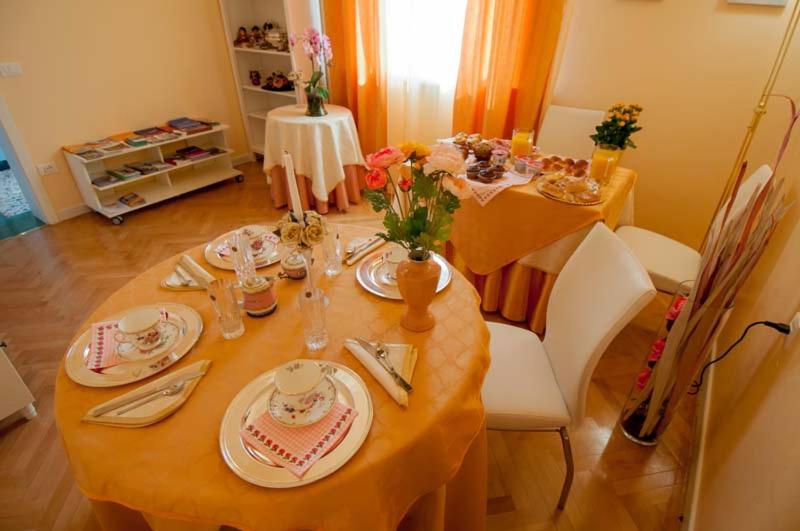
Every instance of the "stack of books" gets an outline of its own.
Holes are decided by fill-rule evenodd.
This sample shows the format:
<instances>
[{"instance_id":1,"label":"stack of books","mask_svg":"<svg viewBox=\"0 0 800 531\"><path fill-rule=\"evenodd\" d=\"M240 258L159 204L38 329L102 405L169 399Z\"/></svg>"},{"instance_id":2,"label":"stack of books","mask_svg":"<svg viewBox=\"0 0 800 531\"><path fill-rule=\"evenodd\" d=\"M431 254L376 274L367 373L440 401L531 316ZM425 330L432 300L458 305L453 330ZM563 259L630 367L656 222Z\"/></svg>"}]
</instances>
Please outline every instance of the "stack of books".
<instances>
[{"instance_id":1,"label":"stack of books","mask_svg":"<svg viewBox=\"0 0 800 531\"><path fill-rule=\"evenodd\" d=\"M128 168L137 171L144 175L150 174L171 168L171 164L165 162L155 161L146 161L144 162L140 162L124 164Z\"/></svg>"},{"instance_id":2,"label":"stack of books","mask_svg":"<svg viewBox=\"0 0 800 531\"><path fill-rule=\"evenodd\" d=\"M142 175L140 171L134 169L126 166L122 167L108 170L108 174L119 179L125 180Z\"/></svg>"},{"instance_id":3,"label":"stack of books","mask_svg":"<svg viewBox=\"0 0 800 531\"><path fill-rule=\"evenodd\" d=\"M92 179L92 184L99 188L103 188L108 187L114 184L123 181L117 177L105 173Z\"/></svg>"},{"instance_id":4,"label":"stack of books","mask_svg":"<svg viewBox=\"0 0 800 531\"><path fill-rule=\"evenodd\" d=\"M133 192L131 192L119 198L119 202L123 204L131 207L140 205L146 203L145 199L139 195Z\"/></svg>"},{"instance_id":5,"label":"stack of books","mask_svg":"<svg viewBox=\"0 0 800 531\"><path fill-rule=\"evenodd\" d=\"M186 134L194 134L212 129L212 125L198 120L190 119L182 116L181 118L170 120L167 124L174 129L182 132Z\"/></svg>"},{"instance_id":6,"label":"stack of books","mask_svg":"<svg viewBox=\"0 0 800 531\"><path fill-rule=\"evenodd\" d=\"M170 128L166 126L155 127L155 126L136 131L133 133L144 138L148 144L154 144L164 142L178 138L180 138L181 134L175 132Z\"/></svg>"}]
</instances>

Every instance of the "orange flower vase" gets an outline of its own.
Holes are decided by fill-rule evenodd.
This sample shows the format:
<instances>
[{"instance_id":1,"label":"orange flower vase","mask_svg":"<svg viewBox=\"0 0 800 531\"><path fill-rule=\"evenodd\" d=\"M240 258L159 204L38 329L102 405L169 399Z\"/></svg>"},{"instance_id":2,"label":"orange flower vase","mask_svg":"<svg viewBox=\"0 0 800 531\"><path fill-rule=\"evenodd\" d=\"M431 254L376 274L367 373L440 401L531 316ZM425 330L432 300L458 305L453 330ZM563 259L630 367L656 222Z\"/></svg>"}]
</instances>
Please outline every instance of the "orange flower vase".
<instances>
[{"instance_id":1,"label":"orange flower vase","mask_svg":"<svg viewBox=\"0 0 800 531\"><path fill-rule=\"evenodd\" d=\"M435 323L435 319L429 309L431 303L435 295L441 271L440 266L430 258L423 260L416 260L409 258L398 265L396 276L399 290L406 304L406 310L400 321L401 326L413 332L421 332L431 329Z\"/></svg>"}]
</instances>

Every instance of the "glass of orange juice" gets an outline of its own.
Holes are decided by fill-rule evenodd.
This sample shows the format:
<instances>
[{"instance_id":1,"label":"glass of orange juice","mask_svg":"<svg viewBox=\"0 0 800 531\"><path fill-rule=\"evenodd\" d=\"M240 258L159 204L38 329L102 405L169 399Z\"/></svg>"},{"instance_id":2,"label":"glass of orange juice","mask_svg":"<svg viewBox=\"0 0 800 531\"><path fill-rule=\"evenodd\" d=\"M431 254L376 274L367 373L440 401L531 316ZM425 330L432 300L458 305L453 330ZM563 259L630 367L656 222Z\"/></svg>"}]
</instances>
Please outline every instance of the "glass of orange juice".
<instances>
[{"instance_id":1,"label":"glass of orange juice","mask_svg":"<svg viewBox=\"0 0 800 531\"><path fill-rule=\"evenodd\" d=\"M513 132L511 142L511 153L513 157L524 156L528 156L531 154L533 133L532 131L520 129L514 129Z\"/></svg>"}]
</instances>

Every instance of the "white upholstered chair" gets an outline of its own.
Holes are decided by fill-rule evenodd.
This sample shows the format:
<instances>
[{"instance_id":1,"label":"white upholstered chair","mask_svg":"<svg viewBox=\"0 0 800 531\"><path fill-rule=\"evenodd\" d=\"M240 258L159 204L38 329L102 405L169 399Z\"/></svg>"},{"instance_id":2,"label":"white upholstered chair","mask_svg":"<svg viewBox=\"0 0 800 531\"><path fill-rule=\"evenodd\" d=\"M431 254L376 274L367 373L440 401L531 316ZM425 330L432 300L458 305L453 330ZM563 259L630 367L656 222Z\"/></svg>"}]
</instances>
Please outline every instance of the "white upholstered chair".
<instances>
[{"instance_id":1,"label":"white upholstered chair","mask_svg":"<svg viewBox=\"0 0 800 531\"><path fill-rule=\"evenodd\" d=\"M566 477L558 505L562 510L567 499L574 471L567 427L578 425L584 416L587 392L592 374L600 357L614 337L655 295L655 290L647 273L630 251L603 223L594 226L563 268L554 286L547 308L547 331L543 342L529 330L503 324L487 323L491 334L491 364L482 390L488 429L522 431L554 431L560 434L566 461Z\"/></svg>"},{"instance_id":2,"label":"white upholstered chair","mask_svg":"<svg viewBox=\"0 0 800 531\"><path fill-rule=\"evenodd\" d=\"M681 243L654 232L630 225L620 225L615 232L631 249L649 273L657 290L674 294L681 282L695 280L700 266L701 256L699 252ZM763 165L750 175L742 184L732 206L728 219L733 219L741 215L749 200L767 181L773 173L769 165ZM711 226L716 227L721 223L723 212L727 206L726 202L715 216Z\"/></svg>"},{"instance_id":3,"label":"white upholstered chair","mask_svg":"<svg viewBox=\"0 0 800 531\"><path fill-rule=\"evenodd\" d=\"M595 133L597 125L601 123L605 115L604 111L554 105L550 105L546 112L536 143L543 154L555 154L575 158L590 159L594 148L594 142L588 137Z\"/></svg>"}]
</instances>

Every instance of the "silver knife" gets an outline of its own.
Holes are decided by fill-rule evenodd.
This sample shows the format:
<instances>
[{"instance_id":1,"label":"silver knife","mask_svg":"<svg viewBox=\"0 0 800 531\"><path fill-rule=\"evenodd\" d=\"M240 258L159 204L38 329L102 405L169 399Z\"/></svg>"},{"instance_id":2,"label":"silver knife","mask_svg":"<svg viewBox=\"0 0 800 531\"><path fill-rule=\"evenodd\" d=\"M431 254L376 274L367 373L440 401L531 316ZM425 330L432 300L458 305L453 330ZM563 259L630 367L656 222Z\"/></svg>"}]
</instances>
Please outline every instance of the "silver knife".
<instances>
[{"instance_id":1,"label":"silver knife","mask_svg":"<svg viewBox=\"0 0 800 531\"><path fill-rule=\"evenodd\" d=\"M97 417L114 410L155 394L161 392L173 384L197 378L204 375L206 371L197 371L192 373L169 380L163 384L145 392L138 393L118 402L113 402L97 408L93 411L89 413L90 416Z\"/></svg>"},{"instance_id":2,"label":"silver knife","mask_svg":"<svg viewBox=\"0 0 800 531\"><path fill-rule=\"evenodd\" d=\"M386 357L385 351L378 349L364 339L356 337L355 339L359 344L363 348L375 358L382 366L405 391L408 392L412 391L412 387L394 368Z\"/></svg>"}]
</instances>

